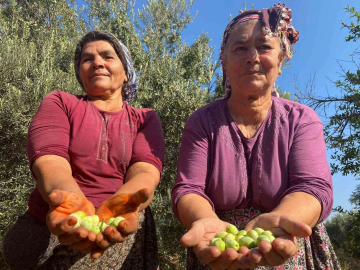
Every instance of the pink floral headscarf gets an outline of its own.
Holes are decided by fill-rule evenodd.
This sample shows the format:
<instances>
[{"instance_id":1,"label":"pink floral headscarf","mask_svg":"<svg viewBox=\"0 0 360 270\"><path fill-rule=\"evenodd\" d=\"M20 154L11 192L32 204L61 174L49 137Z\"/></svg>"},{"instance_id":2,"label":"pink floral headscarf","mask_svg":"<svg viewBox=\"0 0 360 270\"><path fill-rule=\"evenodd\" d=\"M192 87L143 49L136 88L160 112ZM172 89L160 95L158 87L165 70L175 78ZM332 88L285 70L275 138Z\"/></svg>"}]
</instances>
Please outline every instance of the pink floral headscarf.
<instances>
[{"instance_id":1,"label":"pink floral headscarf","mask_svg":"<svg viewBox=\"0 0 360 270\"><path fill-rule=\"evenodd\" d=\"M240 11L240 14L230 21L226 28L224 32L222 41L220 59L223 60L222 57L224 51L230 34L232 29L236 26L246 21L253 20L260 20L262 24L262 28L265 35L268 35L272 37L276 37L280 38L282 45L285 50L285 55L289 61L293 55L293 46L299 39L299 32L291 25L292 15L292 10L283 4L281 6L280 2L277 6L276 3L274 6L267 9L257 10L249 10L244 12ZM223 86L227 97L231 93L231 88L227 79L225 72L223 68ZM274 85L272 92L273 95L278 96L277 92Z\"/></svg>"}]
</instances>

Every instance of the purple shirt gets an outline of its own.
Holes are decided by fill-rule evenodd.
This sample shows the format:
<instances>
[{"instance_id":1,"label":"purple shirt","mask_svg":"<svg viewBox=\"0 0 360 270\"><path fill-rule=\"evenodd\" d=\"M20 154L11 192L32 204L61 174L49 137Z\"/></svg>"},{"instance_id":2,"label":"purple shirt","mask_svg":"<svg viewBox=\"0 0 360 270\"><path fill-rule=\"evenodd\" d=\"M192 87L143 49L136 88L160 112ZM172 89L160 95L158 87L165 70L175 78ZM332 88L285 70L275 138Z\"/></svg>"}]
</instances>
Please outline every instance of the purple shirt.
<instances>
[{"instance_id":1,"label":"purple shirt","mask_svg":"<svg viewBox=\"0 0 360 270\"><path fill-rule=\"evenodd\" d=\"M241 209L249 207L255 207L267 212L272 211L279 203L284 196L294 192L304 192L313 196L321 203L322 211L318 222L324 221L331 213L333 201L332 179L326 156L325 143L323 133L323 126L317 114L307 106L277 97L272 97L272 106L255 137L249 139L244 136L231 116L226 100L218 100L199 109L188 119L184 129L179 157L177 178L172 193L173 211L178 217L177 204L182 196L191 193L197 194L208 200L214 210L222 210Z\"/></svg>"},{"instance_id":2,"label":"purple shirt","mask_svg":"<svg viewBox=\"0 0 360 270\"><path fill-rule=\"evenodd\" d=\"M31 168L34 161L44 155L57 155L66 158L71 165L72 175L87 198L96 208L104 201L115 193L124 183L126 172L131 165L137 162L146 162L155 166L161 173L163 168L164 150L164 139L160 120L154 110L134 108L124 102L122 110L115 112L107 112L99 110L86 96L77 96L60 91L56 91L47 95L42 102L29 128L27 147L28 156ZM29 212L39 219L44 221L49 206L43 199L37 187L29 197Z\"/></svg>"}]
</instances>

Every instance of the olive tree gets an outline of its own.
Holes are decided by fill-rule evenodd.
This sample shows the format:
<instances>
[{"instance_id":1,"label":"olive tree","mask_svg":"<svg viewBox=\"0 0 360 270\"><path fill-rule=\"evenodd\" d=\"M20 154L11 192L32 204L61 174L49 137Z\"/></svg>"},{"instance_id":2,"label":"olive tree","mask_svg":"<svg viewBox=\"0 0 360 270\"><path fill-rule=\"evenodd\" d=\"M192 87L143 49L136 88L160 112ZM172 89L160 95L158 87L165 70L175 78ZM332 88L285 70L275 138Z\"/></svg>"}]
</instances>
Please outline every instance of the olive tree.
<instances>
[{"instance_id":1,"label":"olive tree","mask_svg":"<svg viewBox=\"0 0 360 270\"><path fill-rule=\"evenodd\" d=\"M155 109L162 121L166 146L165 165L162 178L151 206L155 215L158 237L161 265L162 269L184 269L185 251L179 244L179 239L184 231L172 213L170 194L176 175L177 157L184 123L192 112L214 98L214 88L221 79L217 73L219 64L213 62L213 48L209 46L210 39L203 33L190 45L182 37L182 31L196 19L189 14L193 2L186 0L148 0L141 10L135 11L135 1L123 0L108 0L104 1L86 0L84 7L78 7L75 1L57 0L7 0L0 3L0 59L2 63L0 74L0 154L2 162L0 166L0 241L15 219L27 209L27 197L36 185L30 174L26 154L26 143L27 129L43 97L50 92L59 89L70 93L79 94L83 93L74 76L73 54L76 43L87 31L95 29L109 31L116 35L130 50L139 79L138 95L131 105L137 107L147 107Z\"/></svg>"}]
</instances>

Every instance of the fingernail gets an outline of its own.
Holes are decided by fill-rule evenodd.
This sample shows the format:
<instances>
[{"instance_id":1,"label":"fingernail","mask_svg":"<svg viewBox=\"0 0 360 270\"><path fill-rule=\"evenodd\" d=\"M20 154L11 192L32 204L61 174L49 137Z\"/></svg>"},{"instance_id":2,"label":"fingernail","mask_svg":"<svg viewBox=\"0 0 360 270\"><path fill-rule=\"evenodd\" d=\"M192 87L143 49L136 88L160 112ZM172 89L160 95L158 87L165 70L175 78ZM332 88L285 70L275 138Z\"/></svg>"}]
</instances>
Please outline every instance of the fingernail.
<instances>
[{"instance_id":1,"label":"fingernail","mask_svg":"<svg viewBox=\"0 0 360 270\"><path fill-rule=\"evenodd\" d=\"M276 249L279 250L283 250L285 248L283 244L279 245L280 246Z\"/></svg>"},{"instance_id":2,"label":"fingernail","mask_svg":"<svg viewBox=\"0 0 360 270\"><path fill-rule=\"evenodd\" d=\"M71 226L75 225L77 222L72 219L71 218L68 222L68 225Z\"/></svg>"},{"instance_id":3,"label":"fingernail","mask_svg":"<svg viewBox=\"0 0 360 270\"><path fill-rule=\"evenodd\" d=\"M112 230L108 233L109 232L104 232L106 235L111 236L114 232Z\"/></svg>"},{"instance_id":4,"label":"fingernail","mask_svg":"<svg viewBox=\"0 0 360 270\"><path fill-rule=\"evenodd\" d=\"M80 233L79 233L77 237L79 239L84 239L86 237Z\"/></svg>"}]
</instances>

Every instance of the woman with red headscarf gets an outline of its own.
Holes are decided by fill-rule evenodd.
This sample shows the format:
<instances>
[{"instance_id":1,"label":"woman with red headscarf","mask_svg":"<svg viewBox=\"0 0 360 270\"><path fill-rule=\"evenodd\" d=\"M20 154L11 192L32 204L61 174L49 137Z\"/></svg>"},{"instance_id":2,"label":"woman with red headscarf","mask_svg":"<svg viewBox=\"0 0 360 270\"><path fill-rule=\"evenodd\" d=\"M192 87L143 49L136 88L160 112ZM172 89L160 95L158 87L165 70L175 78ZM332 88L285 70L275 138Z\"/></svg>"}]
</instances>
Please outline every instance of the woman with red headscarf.
<instances>
[{"instance_id":1,"label":"woman with red headscarf","mask_svg":"<svg viewBox=\"0 0 360 270\"><path fill-rule=\"evenodd\" d=\"M275 269L340 269L340 267L322 222L331 214L333 199L332 180L326 157L322 123L316 113L305 105L279 98L274 85L284 60L292 58L292 47L297 41L299 32L291 25L292 13L289 8L279 4L268 9L247 11L234 18L225 29L221 51L221 57L223 68L223 84L226 94L224 98L199 109L188 120L184 129L179 159L177 180L172 192L173 210L175 214L188 231L181 239L181 244L188 248L188 269L236 269L241 268L274 269L270 267L281 266ZM248 230L258 227L271 231L277 237L272 243L264 241L260 242L259 247L251 250L242 246L238 252L230 247L221 252L219 248L209 245L210 240L220 231L225 231L229 222L242 229Z\"/></svg>"}]
</instances>

